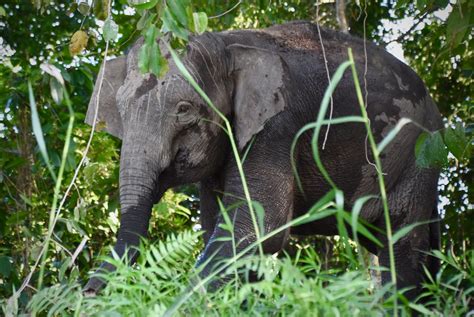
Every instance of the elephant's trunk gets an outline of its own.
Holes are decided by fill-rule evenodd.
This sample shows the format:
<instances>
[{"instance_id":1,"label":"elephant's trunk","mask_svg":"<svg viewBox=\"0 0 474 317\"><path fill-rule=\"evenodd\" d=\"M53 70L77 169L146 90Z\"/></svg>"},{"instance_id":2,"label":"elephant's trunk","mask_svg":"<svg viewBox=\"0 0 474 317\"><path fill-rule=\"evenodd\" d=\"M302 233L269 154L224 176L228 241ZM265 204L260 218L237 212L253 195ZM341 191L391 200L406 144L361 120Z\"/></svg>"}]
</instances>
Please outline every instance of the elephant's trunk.
<instances>
[{"instance_id":1,"label":"elephant's trunk","mask_svg":"<svg viewBox=\"0 0 474 317\"><path fill-rule=\"evenodd\" d=\"M140 238L147 236L148 229L153 203L160 199L165 189L163 186L158 186L158 179L161 172L163 171L165 162L162 158L152 157L144 151L142 146L141 154L136 151L130 152L124 144L122 150L120 168L120 193L121 213L120 226L117 237L117 241L114 247L115 252L121 259L126 253L126 258L129 264L132 264L136 259L138 255L137 247L139 246ZM89 281L85 287L86 292L96 293L105 285L104 281L94 275ZM97 272L112 271L116 268L111 264L107 262L103 262Z\"/></svg>"}]
</instances>

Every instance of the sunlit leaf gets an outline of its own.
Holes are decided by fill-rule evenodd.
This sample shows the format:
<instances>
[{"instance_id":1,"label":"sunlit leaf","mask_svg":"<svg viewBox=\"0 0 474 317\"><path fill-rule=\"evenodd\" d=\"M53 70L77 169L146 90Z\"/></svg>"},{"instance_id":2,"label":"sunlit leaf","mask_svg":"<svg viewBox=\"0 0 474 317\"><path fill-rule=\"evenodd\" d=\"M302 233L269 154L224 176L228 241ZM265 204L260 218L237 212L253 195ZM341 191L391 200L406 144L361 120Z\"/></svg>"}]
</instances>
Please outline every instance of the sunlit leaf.
<instances>
[{"instance_id":1,"label":"sunlit leaf","mask_svg":"<svg viewBox=\"0 0 474 317\"><path fill-rule=\"evenodd\" d=\"M138 9L142 9L147 10L151 9L157 5L158 1L159 0L140 1L142 0L129 0L129 3L133 6Z\"/></svg>"},{"instance_id":2,"label":"sunlit leaf","mask_svg":"<svg viewBox=\"0 0 474 317\"><path fill-rule=\"evenodd\" d=\"M72 56L76 55L80 53L84 50L87 45L88 40L88 36L86 32L81 30L75 32L72 37L69 46L69 50Z\"/></svg>"},{"instance_id":3,"label":"sunlit leaf","mask_svg":"<svg viewBox=\"0 0 474 317\"><path fill-rule=\"evenodd\" d=\"M81 14L85 16L89 15L90 11L90 7L87 1L82 1L80 2L79 3L77 9Z\"/></svg>"},{"instance_id":4,"label":"sunlit leaf","mask_svg":"<svg viewBox=\"0 0 474 317\"><path fill-rule=\"evenodd\" d=\"M204 12L195 12L193 13L194 31L198 34L202 34L207 28L208 22L208 18L206 13Z\"/></svg>"},{"instance_id":5,"label":"sunlit leaf","mask_svg":"<svg viewBox=\"0 0 474 317\"><path fill-rule=\"evenodd\" d=\"M104 40L107 41L112 41L116 39L118 34L118 30L119 28L115 21L110 18L108 18L105 22L103 28L103 32Z\"/></svg>"},{"instance_id":6,"label":"sunlit leaf","mask_svg":"<svg viewBox=\"0 0 474 317\"><path fill-rule=\"evenodd\" d=\"M257 216L257 222L259 229L260 236L265 234L265 211L263 207L260 203L256 201L252 201L252 202L256 216Z\"/></svg>"},{"instance_id":7,"label":"sunlit leaf","mask_svg":"<svg viewBox=\"0 0 474 317\"><path fill-rule=\"evenodd\" d=\"M51 95L53 99L56 104L60 104L62 102L63 98L63 88L64 86L60 84L56 78L52 77L50 79L50 87Z\"/></svg>"},{"instance_id":8,"label":"sunlit leaf","mask_svg":"<svg viewBox=\"0 0 474 317\"><path fill-rule=\"evenodd\" d=\"M64 86L65 84L63 77L60 70L55 66L51 64L47 63L43 63L40 65L40 69L56 79L60 84Z\"/></svg>"}]
</instances>

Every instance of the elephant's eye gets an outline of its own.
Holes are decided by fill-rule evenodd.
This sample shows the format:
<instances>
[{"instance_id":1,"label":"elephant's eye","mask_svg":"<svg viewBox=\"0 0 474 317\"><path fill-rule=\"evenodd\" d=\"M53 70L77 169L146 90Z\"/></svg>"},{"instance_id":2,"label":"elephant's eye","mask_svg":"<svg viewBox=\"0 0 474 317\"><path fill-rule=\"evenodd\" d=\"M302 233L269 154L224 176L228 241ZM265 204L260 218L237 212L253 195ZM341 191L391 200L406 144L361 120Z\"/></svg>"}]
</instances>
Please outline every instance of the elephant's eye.
<instances>
[{"instance_id":1,"label":"elephant's eye","mask_svg":"<svg viewBox=\"0 0 474 317\"><path fill-rule=\"evenodd\" d=\"M177 114L180 115L186 114L190 110L192 106L189 102L185 101L179 101L177 105Z\"/></svg>"},{"instance_id":2,"label":"elephant's eye","mask_svg":"<svg viewBox=\"0 0 474 317\"><path fill-rule=\"evenodd\" d=\"M177 103L176 113L177 123L183 126L187 126L195 122L196 120L196 109L190 102L186 101L181 101Z\"/></svg>"}]
</instances>

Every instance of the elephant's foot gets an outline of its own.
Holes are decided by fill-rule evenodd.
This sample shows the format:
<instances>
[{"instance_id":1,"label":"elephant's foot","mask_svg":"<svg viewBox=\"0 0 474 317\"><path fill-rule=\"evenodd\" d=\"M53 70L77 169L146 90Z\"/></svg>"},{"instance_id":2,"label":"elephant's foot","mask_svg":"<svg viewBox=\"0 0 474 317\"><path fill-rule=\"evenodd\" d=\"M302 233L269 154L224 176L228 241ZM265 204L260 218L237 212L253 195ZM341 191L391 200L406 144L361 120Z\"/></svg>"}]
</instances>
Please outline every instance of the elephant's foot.
<instances>
[{"instance_id":1,"label":"elephant's foot","mask_svg":"<svg viewBox=\"0 0 474 317\"><path fill-rule=\"evenodd\" d=\"M95 276L93 276L87 283L84 287L82 292L85 297L94 297L104 288L106 284L105 281Z\"/></svg>"}]
</instances>

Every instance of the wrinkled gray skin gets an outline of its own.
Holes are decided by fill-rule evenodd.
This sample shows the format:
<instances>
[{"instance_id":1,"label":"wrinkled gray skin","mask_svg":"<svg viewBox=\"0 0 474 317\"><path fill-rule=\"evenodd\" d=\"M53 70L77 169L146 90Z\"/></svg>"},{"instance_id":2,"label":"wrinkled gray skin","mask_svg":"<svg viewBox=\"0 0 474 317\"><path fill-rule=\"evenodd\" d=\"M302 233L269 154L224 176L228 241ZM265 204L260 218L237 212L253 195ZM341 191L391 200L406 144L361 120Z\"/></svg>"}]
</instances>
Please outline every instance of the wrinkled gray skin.
<instances>
[{"instance_id":1,"label":"wrinkled gray skin","mask_svg":"<svg viewBox=\"0 0 474 317\"><path fill-rule=\"evenodd\" d=\"M252 199L260 202L265 208L265 232L269 232L305 212L330 189L315 165L310 148L311 133L304 134L297 145L296 160L306 197L297 189L290 162L290 146L295 135L302 126L316 119L327 81L321 47L315 26L305 22L296 22L260 30L245 30L203 34L190 40L184 60L186 66L214 103L231 121L241 154L252 144L244 166ZM107 131L123 139L120 168L121 223L115 250L122 257L126 247L138 246L140 236L147 236L151 208L168 188L185 183L200 182L201 218L206 246L197 265L213 257L203 269L201 275L206 276L215 268L220 259L230 257L232 252L231 242L218 239L229 234L218 225L224 223L215 198L221 197L225 205L231 205L244 193L227 137L219 125L223 122L206 104L180 74L168 56L172 68L162 80L151 74L141 75L137 67L137 54L141 45L139 40L126 56L107 62L104 83L100 97L98 119L105 122ZM440 115L421 80L412 70L383 50L367 42L368 65L367 76L368 103L367 108L376 141L381 141L401 117L410 118L431 131L442 128ZM413 222L437 219L437 170L416 168L414 154L414 145L421 130L410 123L383 152L382 157L393 232ZM331 125L325 149L321 151L322 160L331 177L344 192L348 211L359 196L379 193L376 171L366 158L365 145L366 132L363 123ZM439 223L433 223L417 227L394 245L398 287L415 286L407 295L412 298L418 294L423 277L423 264L436 273L438 263L424 252L439 247ZM330 30L322 30L330 74L347 58L347 48L352 46L361 82L363 86L364 57L362 40ZM327 219L292 228L265 242L263 248L268 254L284 248L290 234L307 235L314 234L337 235L335 219ZM334 117L360 114L351 73L347 70L334 94ZM242 205L231 212L238 249L242 250L255 239L252 222L246 206ZM364 206L359 216L374 225L385 229L381 200L373 199ZM388 248L378 248L368 241L362 240L367 249L378 256L382 265L389 267ZM104 283L94 276L85 287L87 292L96 293ZM98 87L95 88L86 121L93 122ZM390 280L389 272L382 272L383 283ZM112 264L104 263L100 269L113 270ZM386 245L386 236L375 232L378 238ZM129 251L128 256L133 261L136 251Z\"/></svg>"}]
</instances>

